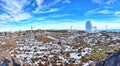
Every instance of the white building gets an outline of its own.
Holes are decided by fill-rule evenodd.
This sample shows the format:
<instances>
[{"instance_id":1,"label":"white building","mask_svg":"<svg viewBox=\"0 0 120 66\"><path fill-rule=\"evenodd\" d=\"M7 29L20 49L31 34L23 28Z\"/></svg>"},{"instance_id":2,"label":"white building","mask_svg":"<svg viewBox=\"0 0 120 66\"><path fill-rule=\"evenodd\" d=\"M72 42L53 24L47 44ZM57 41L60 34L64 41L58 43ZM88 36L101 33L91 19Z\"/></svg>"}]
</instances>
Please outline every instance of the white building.
<instances>
[{"instance_id":1,"label":"white building","mask_svg":"<svg viewBox=\"0 0 120 66\"><path fill-rule=\"evenodd\" d=\"M96 32L97 32L97 27L95 26L93 26L93 30L91 31Z\"/></svg>"},{"instance_id":2,"label":"white building","mask_svg":"<svg viewBox=\"0 0 120 66\"><path fill-rule=\"evenodd\" d=\"M86 24L86 32L92 32L92 26L93 28L91 21L87 21Z\"/></svg>"},{"instance_id":3,"label":"white building","mask_svg":"<svg viewBox=\"0 0 120 66\"><path fill-rule=\"evenodd\" d=\"M31 30L35 30L35 26L33 24L31 27Z\"/></svg>"},{"instance_id":4,"label":"white building","mask_svg":"<svg viewBox=\"0 0 120 66\"><path fill-rule=\"evenodd\" d=\"M15 31L12 29L10 29L10 32L13 33Z\"/></svg>"}]
</instances>

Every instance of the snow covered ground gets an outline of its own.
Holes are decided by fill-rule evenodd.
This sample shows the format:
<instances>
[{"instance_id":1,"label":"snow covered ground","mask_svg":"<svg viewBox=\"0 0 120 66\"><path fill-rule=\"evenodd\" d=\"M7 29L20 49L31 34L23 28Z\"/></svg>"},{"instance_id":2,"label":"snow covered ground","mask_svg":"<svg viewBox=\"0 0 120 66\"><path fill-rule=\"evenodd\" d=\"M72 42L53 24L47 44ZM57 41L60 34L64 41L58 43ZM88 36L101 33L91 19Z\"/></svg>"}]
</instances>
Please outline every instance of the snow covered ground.
<instances>
[{"instance_id":1,"label":"snow covered ground","mask_svg":"<svg viewBox=\"0 0 120 66\"><path fill-rule=\"evenodd\" d=\"M80 66L81 62L81 58L86 55L91 53L93 49L92 46L94 46L99 43L99 44L103 43L108 44L112 46L115 45L119 45L120 41L120 34L115 34L107 33L105 36L104 33L86 34L88 33L76 34L71 34L73 35L66 33L61 33L51 32L47 31L49 32L39 32L32 34L34 33L25 33L25 35L21 32L19 36L17 34L19 33L14 34L14 36L11 36L17 40L16 42L17 44L16 48L15 48L10 52L12 57L13 56L16 55L22 62L20 63L24 64L28 63L29 64L32 66L33 65L37 65L39 66L41 64L45 65L47 64L49 66L49 65L53 66L53 64L60 64L58 65L64 64L63 66L65 66L65 64L73 64ZM88 63L83 63L83 65L81 66L87 66L92 62L90 61L86 62ZM111 45L111 41L113 41L113 42ZM42 35L41 37L38 35ZM38 37L40 38L38 41ZM3 42L2 44L4 44Z\"/></svg>"}]
</instances>

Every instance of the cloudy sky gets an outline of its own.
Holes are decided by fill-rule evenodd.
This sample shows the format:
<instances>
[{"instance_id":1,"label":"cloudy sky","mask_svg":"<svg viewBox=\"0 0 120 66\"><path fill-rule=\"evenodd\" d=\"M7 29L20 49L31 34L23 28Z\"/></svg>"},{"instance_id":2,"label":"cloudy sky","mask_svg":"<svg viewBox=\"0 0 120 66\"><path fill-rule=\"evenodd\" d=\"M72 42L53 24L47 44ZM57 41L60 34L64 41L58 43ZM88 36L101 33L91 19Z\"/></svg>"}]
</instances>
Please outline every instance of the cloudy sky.
<instances>
[{"instance_id":1,"label":"cloudy sky","mask_svg":"<svg viewBox=\"0 0 120 66\"><path fill-rule=\"evenodd\" d=\"M35 29L70 29L71 25L73 28L73 29L77 29L84 30L85 28L85 23L87 20L91 20L93 23L95 27L96 25L98 29L105 29L105 26L108 25L108 28L111 29L119 29L120 27L120 0L0 0L0 31L10 31L11 29L16 30L26 30L30 29L31 25L33 25L37 28Z\"/></svg>"}]
</instances>

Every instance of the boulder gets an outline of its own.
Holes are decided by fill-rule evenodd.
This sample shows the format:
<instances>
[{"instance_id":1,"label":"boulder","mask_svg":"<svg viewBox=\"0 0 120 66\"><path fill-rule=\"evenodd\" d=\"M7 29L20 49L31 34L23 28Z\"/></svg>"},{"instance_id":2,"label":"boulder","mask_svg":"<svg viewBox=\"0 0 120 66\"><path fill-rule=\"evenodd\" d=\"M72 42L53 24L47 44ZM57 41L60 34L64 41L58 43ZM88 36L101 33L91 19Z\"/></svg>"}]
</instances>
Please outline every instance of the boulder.
<instances>
[{"instance_id":1,"label":"boulder","mask_svg":"<svg viewBox=\"0 0 120 66\"><path fill-rule=\"evenodd\" d=\"M120 49L119 51L115 53L111 56L104 60L96 63L96 66L120 66Z\"/></svg>"}]
</instances>

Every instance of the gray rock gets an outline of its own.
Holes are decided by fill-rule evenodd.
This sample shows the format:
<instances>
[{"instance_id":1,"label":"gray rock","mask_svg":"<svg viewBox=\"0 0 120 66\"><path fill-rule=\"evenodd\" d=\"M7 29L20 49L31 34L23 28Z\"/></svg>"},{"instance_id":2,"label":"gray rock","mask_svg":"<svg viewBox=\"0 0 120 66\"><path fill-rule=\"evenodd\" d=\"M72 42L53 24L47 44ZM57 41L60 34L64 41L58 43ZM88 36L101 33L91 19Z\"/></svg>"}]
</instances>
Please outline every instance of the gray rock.
<instances>
[{"instance_id":1,"label":"gray rock","mask_svg":"<svg viewBox=\"0 0 120 66\"><path fill-rule=\"evenodd\" d=\"M96 66L120 66L120 49L117 53L113 54L114 55L110 57L105 60L101 61L96 63Z\"/></svg>"},{"instance_id":2,"label":"gray rock","mask_svg":"<svg viewBox=\"0 0 120 66\"><path fill-rule=\"evenodd\" d=\"M88 65L90 66L95 66L95 62L93 62Z\"/></svg>"}]
</instances>

